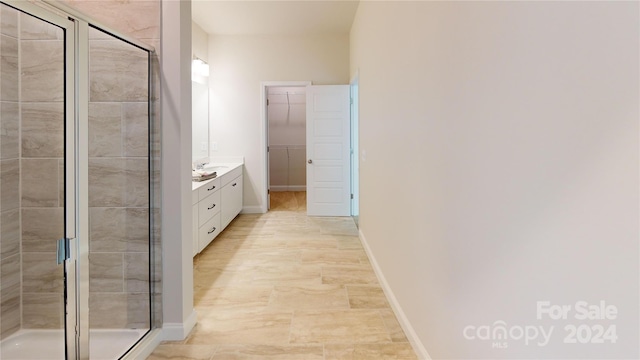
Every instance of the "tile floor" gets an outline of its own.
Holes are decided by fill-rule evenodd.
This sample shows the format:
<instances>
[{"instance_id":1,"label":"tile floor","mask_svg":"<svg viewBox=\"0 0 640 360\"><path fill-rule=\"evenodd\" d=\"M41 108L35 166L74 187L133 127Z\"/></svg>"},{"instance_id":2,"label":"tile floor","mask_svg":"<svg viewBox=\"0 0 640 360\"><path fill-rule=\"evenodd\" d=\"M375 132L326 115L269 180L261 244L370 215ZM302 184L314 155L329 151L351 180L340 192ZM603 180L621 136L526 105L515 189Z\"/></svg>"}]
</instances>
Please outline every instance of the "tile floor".
<instances>
[{"instance_id":1,"label":"tile floor","mask_svg":"<svg viewBox=\"0 0 640 360\"><path fill-rule=\"evenodd\" d=\"M388 304L357 235L357 230L351 218L311 218L306 216L306 192L273 192L271 198L272 210L266 214L241 215L194 260L194 300L199 322L184 342L163 342L148 359L196 359L201 360L252 359L287 360L310 359L326 360L349 359L375 360L380 359L416 359L416 356Z\"/></svg>"}]
</instances>

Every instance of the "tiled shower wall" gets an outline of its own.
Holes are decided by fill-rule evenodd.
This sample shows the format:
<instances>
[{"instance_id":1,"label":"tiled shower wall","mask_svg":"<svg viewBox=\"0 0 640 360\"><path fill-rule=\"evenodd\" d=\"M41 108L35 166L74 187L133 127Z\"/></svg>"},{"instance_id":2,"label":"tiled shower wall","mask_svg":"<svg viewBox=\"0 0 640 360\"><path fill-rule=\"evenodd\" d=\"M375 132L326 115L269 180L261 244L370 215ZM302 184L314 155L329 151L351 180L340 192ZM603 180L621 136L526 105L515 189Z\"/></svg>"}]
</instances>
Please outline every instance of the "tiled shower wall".
<instances>
[{"instance_id":1,"label":"tiled shower wall","mask_svg":"<svg viewBox=\"0 0 640 360\"><path fill-rule=\"evenodd\" d=\"M20 177L21 199L22 301L22 328L59 329L63 328L63 267L56 264L56 240L64 236L64 42L64 33L61 29L21 12L19 16L20 41L21 171Z\"/></svg>"},{"instance_id":2,"label":"tiled shower wall","mask_svg":"<svg viewBox=\"0 0 640 360\"><path fill-rule=\"evenodd\" d=\"M3 7L0 10L0 165L0 320L0 336L4 338L19 329L21 324L20 308L21 304L20 275L20 207L19 184L20 173L19 158L19 92L18 43L17 12Z\"/></svg>"},{"instance_id":3,"label":"tiled shower wall","mask_svg":"<svg viewBox=\"0 0 640 360\"><path fill-rule=\"evenodd\" d=\"M90 44L89 163L90 253L90 328L149 328L149 193L148 176L148 53L95 29L90 29Z\"/></svg>"},{"instance_id":4,"label":"tiled shower wall","mask_svg":"<svg viewBox=\"0 0 640 360\"><path fill-rule=\"evenodd\" d=\"M63 236L63 172L62 31L6 7L0 10L0 175L0 335L3 339L21 328L61 328L63 324L62 293L62 267L55 264L55 240ZM138 88L131 81L146 85L147 67L132 69L116 55L108 54L112 65L121 67L122 73L114 77L120 81L121 89L92 87L91 110L95 133L112 137L96 137L90 153L93 178L90 218L99 220L91 225L92 242L91 281L91 327L148 327L149 308L142 309L140 305L148 302L146 267L151 254L157 265L152 277L157 295L161 293L159 221L152 221L156 251L149 255L146 243L149 223L147 174L148 168L146 138L140 142L139 134L143 117L146 131L146 107L136 95L125 100L103 96ZM131 35L158 48L160 36L160 0L127 2L116 0L95 1L81 0L67 0L68 4L125 34ZM113 50L120 55L126 55L127 50L105 41L93 48L103 56ZM153 213L159 219L159 175L154 184ZM159 174L159 146L155 146L151 163L155 174ZM156 324L160 324L162 308L159 295L153 308ZM96 71L97 81L102 75L105 85L114 79L113 71ZM155 120L152 137L159 142L159 118ZM152 111L157 112L160 103L154 94ZM133 70L142 74L144 79L131 74ZM108 243L115 246L107 250L104 246ZM155 85L159 84L156 71ZM119 130L121 137L113 135ZM157 61L152 65L158 69Z\"/></svg>"},{"instance_id":5,"label":"tiled shower wall","mask_svg":"<svg viewBox=\"0 0 640 360\"><path fill-rule=\"evenodd\" d=\"M1 22L0 31L1 56L0 69L0 159L0 314L1 337L5 338L21 328L61 328L63 323L62 267L55 263L55 240L63 236L63 160L63 67L62 30L3 5L0 9Z\"/></svg>"},{"instance_id":6,"label":"tiled shower wall","mask_svg":"<svg viewBox=\"0 0 640 360\"><path fill-rule=\"evenodd\" d=\"M135 133L143 115L139 88L128 94L133 96L126 99L121 96L130 90L129 85L138 86L142 84L138 75L132 75L127 62L122 63L116 54L109 54L112 48L122 56L134 49L130 46L117 47L107 36L93 33L90 47L99 54L109 56L102 65L109 66L106 61L112 61L111 65L123 66L120 73L109 72L105 69L92 80L90 114L94 120L103 119L100 123L95 121L90 135L100 142L91 148L92 189L99 189L90 200L92 268L96 275L92 283L90 327L149 326L141 323L144 308L140 307L149 298L139 272L144 264L135 262L147 256L140 240L147 236L146 228L138 227L150 217L136 197L144 190L140 188L122 193L115 189L108 190L100 189L105 182L97 173L120 179L113 184L126 187L132 185L128 179L139 182L142 174L135 170L142 160L141 149L147 146ZM130 36L154 47L160 54L161 14L161 0L124 1L120 0L62 0L68 5L123 34ZM154 251L150 256L154 261L155 266L152 276L154 294L152 311L155 326L161 326L162 319L161 286L161 262L160 221L153 221L160 218L160 124L158 95L159 91L159 70L157 59L153 59L152 112L151 137L155 143L152 147L151 167L154 172L151 203ZM111 134L108 142L95 137L96 133ZM109 242L118 244L111 253L103 247ZM100 79L108 80L105 84L113 84L115 89L100 87ZM118 139L117 118L121 118L120 127L122 137ZM112 112L122 100L120 113ZM110 260L121 260L121 266L115 266ZM97 290L105 283L107 291L103 292ZM94 63L91 71L98 70L100 64ZM110 303L105 299L118 300L119 304ZM122 292L114 291L119 285L123 285ZM124 302L125 298L132 300L127 306ZM134 240L125 245L123 239ZM115 273L122 269L122 277ZM109 83L110 78L119 80Z\"/></svg>"}]
</instances>

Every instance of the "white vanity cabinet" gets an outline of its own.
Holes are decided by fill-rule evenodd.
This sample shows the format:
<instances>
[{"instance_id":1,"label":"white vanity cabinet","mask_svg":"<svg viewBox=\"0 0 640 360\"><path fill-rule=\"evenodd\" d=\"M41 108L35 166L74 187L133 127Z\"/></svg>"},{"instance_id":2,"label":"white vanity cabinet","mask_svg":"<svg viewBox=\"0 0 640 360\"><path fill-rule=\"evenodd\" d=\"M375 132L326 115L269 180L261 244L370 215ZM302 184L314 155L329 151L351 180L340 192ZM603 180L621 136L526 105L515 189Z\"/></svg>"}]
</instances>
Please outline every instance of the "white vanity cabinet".
<instances>
[{"instance_id":1,"label":"white vanity cabinet","mask_svg":"<svg viewBox=\"0 0 640 360\"><path fill-rule=\"evenodd\" d=\"M242 166L236 167L230 167L230 170L222 173L214 179L203 182L193 186L192 200L193 228L193 256L202 251L242 210Z\"/></svg>"},{"instance_id":2,"label":"white vanity cabinet","mask_svg":"<svg viewBox=\"0 0 640 360\"><path fill-rule=\"evenodd\" d=\"M240 168L228 173L227 176L223 182L221 193L221 200L224 205L221 211L221 220L223 228L227 226L242 209L243 194L242 169Z\"/></svg>"}]
</instances>

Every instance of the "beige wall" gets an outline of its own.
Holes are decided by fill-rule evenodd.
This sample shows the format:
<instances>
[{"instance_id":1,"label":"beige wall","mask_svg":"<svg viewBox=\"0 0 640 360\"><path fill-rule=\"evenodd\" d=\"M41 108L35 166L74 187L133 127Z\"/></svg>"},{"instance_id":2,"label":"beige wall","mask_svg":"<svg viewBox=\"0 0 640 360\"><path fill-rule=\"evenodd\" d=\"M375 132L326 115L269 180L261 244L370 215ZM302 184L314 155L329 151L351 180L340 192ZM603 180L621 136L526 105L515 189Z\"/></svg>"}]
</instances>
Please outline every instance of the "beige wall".
<instances>
[{"instance_id":1,"label":"beige wall","mask_svg":"<svg viewBox=\"0 0 640 360\"><path fill-rule=\"evenodd\" d=\"M638 3L550 2L361 2L351 33L351 74L360 74L361 231L405 319L410 337L434 358L539 358L622 357L637 358L638 318ZM614 322L620 339L616 345L563 346L564 325L581 321L536 321L536 302L545 300L561 305L583 300L594 304L602 300L617 307L620 315ZM469 325L491 325L500 319L511 325L556 325L555 334L548 346L523 345L521 341L509 340L507 349L494 349L491 342L463 338L463 329Z\"/></svg>"},{"instance_id":2,"label":"beige wall","mask_svg":"<svg viewBox=\"0 0 640 360\"><path fill-rule=\"evenodd\" d=\"M259 211L265 187L263 150L264 138L263 121L261 117L261 81L311 81L315 84L346 84L349 80L348 66L349 62L349 40L347 34L336 36L301 36L297 37L277 36L210 36L209 49L209 57L211 69L210 82L211 141L218 143L219 150L210 152L212 157L227 156L245 156L244 210Z\"/></svg>"}]
</instances>

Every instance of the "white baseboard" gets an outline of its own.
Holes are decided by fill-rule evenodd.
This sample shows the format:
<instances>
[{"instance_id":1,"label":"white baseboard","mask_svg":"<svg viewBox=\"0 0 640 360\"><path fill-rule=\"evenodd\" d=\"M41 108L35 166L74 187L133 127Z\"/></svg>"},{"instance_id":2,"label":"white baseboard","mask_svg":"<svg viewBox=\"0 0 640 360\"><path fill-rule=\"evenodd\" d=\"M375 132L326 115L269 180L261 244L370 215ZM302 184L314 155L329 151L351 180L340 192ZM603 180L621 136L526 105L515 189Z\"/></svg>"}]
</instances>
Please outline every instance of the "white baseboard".
<instances>
[{"instance_id":1,"label":"white baseboard","mask_svg":"<svg viewBox=\"0 0 640 360\"><path fill-rule=\"evenodd\" d=\"M269 189L274 192L295 191L306 191L306 185L270 185Z\"/></svg>"},{"instance_id":2,"label":"white baseboard","mask_svg":"<svg viewBox=\"0 0 640 360\"><path fill-rule=\"evenodd\" d=\"M160 343L163 339L163 329L154 329L148 334L125 355L122 359L127 360L131 360L146 359L155 349Z\"/></svg>"},{"instance_id":3,"label":"white baseboard","mask_svg":"<svg viewBox=\"0 0 640 360\"><path fill-rule=\"evenodd\" d=\"M182 323L164 323L162 330L162 340L177 341L184 340L196 324L197 322L197 315L194 309L189 317Z\"/></svg>"},{"instance_id":4,"label":"white baseboard","mask_svg":"<svg viewBox=\"0 0 640 360\"><path fill-rule=\"evenodd\" d=\"M383 274L376 259L371 250L362 231L359 229L359 236L366 253L371 263L375 273L388 300L392 309L396 316L403 330L419 359L424 360L432 360L426 349L420 340L397 300Z\"/></svg>"},{"instance_id":5,"label":"white baseboard","mask_svg":"<svg viewBox=\"0 0 640 360\"><path fill-rule=\"evenodd\" d=\"M249 214L264 213L264 212L261 206L244 206L241 211L242 214Z\"/></svg>"}]
</instances>

